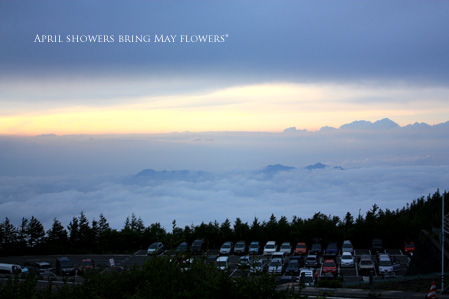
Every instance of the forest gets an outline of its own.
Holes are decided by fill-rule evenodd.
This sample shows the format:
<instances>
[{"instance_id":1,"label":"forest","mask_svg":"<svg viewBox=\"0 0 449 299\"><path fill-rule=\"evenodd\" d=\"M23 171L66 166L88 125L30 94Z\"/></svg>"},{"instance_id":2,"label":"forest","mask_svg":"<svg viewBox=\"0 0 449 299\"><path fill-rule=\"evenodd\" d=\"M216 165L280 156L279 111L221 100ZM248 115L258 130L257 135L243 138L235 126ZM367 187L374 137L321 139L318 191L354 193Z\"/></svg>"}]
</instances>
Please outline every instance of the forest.
<instances>
[{"instance_id":1,"label":"forest","mask_svg":"<svg viewBox=\"0 0 449 299\"><path fill-rule=\"evenodd\" d=\"M293 245L297 242L306 242L310 244L314 238L320 238L322 242L351 240L355 247L363 247L368 248L373 237L383 238L384 245L393 248L400 247L404 239L416 239L420 230L441 227L441 207L442 197L447 198L446 190L442 195L438 189L435 193L415 200L400 209L392 210L383 210L375 204L365 215L352 215L348 212L343 219L337 216L327 215L318 212L308 219L294 217L289 221L284 215L277 218L274 214L267 220L260 220L256 217L249 223L236 218L233 224L228 218L222 223L212 222L182 227L177 227L176 220L172 221L171 232L156 222L146 226L142 220L133 214L125 219L123 228L117 229L111 228L105 216L100 214L98 220L94 219L89 221L83 212L73 218L66 228L56 217L47 231L36 217L22 218L21 225L15 226L7 216L0 224L0 255L64 254L91 253L131 253L141 249L146 249L152 242L161 241L168 248L174 248L182 242L190 243L199 238L205 238L208 248L218 248L226 241L234 241L245 240L249 242L256 240L264 243L269 240L280 242L290 241ZM449 210L445 200L445 211Z\"/></svg>"}]
</instances>

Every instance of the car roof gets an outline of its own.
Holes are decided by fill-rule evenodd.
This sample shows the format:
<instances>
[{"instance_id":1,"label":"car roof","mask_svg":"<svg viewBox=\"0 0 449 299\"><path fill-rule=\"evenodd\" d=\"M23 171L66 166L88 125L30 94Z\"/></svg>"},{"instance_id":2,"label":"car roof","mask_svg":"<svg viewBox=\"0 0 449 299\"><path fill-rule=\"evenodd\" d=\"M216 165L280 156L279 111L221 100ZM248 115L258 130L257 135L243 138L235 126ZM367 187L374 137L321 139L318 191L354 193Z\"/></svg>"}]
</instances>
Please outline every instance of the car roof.
<instances>
[{"instance_id":1,"label":"car roof","mask_svg":"<svg viewBox=\"0 0 449 299\"><path fill-rule=\"evenodd\" d=\"M221 256L217 258L217 261L227 261L229 258L226 256Z\"/></svg>"}]
</instances>

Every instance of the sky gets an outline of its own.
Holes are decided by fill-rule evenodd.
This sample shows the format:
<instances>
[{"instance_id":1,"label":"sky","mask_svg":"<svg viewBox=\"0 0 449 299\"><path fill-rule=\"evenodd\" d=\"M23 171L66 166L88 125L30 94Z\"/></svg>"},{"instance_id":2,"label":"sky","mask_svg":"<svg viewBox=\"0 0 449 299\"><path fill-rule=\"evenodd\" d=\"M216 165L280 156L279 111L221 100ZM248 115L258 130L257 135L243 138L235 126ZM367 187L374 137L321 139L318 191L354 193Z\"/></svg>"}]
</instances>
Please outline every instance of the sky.
<instances>
[{"instance_id":1,"label":"sky","mask_svg":"<svg viewBox=\"0 0 449 299\"><path fill-rule=\"evenodd\" d=\"M157 221L169 227L174 218L180 225L240 217L249 222L256 216L266 220L271 214L310 217L317 211L342 216L348 211L365 213L375 202L382 208L401 208L413 199L447 188L449 99L449 2L445 1L207 1L54 1L0 1L0 201L0 220L7 216L17 222L23 217L35 216L47 225L57 216L65 225L82 210L91 219L103 213L117 229L132 212L141 217L147 225ZM160 181L133 182L130 178L143 169L168 170L204 171L213 175L186 181L175 177ZM292 166L295 170L266 177L256 173L267 166L277 164ZM324 170L305 171L304 167L319 162L331 166Z\"/></svg>"},{"instance_id":2,"label":"sky","mask_svg":"<svg viewBox=\"0 0 449 299\"><path fill-rule=\"evenodd\" d=\"M301 129L318 130L325 125L337 127L355 120L375 121L387 117L402 125L418 122L435 124L447 121L449 72L449 29L447 15L449 4L445 1L230 1L223 2L186 1L135 1L131 4L121 1L20 1L0 2L0 105L0 134L12 135L65 134L110 134L221 131L259 131L278 132L291 125ZM146 36L149 42L123 42L124 37ZM213 35L212 42L197 42L198 35ZM102 35L101 42L83 42L90 36ZM52 39L62 42L48 42L49 34Z\"/></svg>"}]
</instances>

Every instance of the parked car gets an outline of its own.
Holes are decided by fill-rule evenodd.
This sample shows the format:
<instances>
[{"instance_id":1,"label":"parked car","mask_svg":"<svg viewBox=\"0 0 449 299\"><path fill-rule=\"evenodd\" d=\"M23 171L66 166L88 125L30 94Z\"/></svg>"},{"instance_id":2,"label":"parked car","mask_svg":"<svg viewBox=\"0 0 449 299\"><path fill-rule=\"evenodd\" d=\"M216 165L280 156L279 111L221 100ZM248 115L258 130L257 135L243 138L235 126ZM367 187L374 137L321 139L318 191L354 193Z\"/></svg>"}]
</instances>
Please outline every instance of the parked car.
<instances>
[{"instance_id":1,"label":"parked car","mask_svg":"<svg viewBox=\"0 0 449 299\"><path fill-rule=\"evenodd\" d=\"M238 241L235 245L234 250L234 254L237 254L242 255L246 254L247 250L247 248L246 241Z\"/></svg>"},{"instance_id":2,"label":"parked car","mask_svg":"<svg viewBox=\"0 0 449 299\"><path fill-rule=\"evenodd\" d=\"M253 254L257 255L261 253L260 252L261 249L259 241L255 241L251 242L251 243L249 247L249 254Z\"/></svg>"},{"instance_id":3,"label":"parked car","mask_svg":"<svg viewBox=\"0 0 449 299\"><path fill-rule=\"evenodd\" d=\"M413 256L415 250L415 246L414 242L406 240L403 245L403 252L407 255Z\"/></svg>"},{"instance_id":4,"label":"parked car","mask_svg":"<svg viewBox=\"0 0 449 299\"><path fill-rule=\"evenodd\" d=\"M279 252L274 252L271 256L272 259L277 258L281 259L283 263L284 261L285 263L286 256L287 256L285 252L283 252L277 251Z\"/></svg>"},{"instance_id":5,"label":"parked car","mask_svg":"<svg viewBox=\"0 0 449 299\"><path fill-rule=\"evenodd\" d=\"M251 265L251 264L254 260L255 259L251 256L248 255L240 257L238 265L238 268L243 269L249 269Z\"/></svg>"},{"instance_id":6,"label":"parked car","mask_svg":"<svg viewBox=\"0 0 449 299\"><path fill-rule=\"evenodd\" d=\"M28 270L26 267L21 267L21 266L16 264L12 264L0 263L0 277L6 276L5 277L9 276L13 274L16 274L20 275L24 274L29 271Z\"/></svg>"},{"instance_id":7,"label":"parked car","mask_svg":"<svg viewBox=\"0 0 449 299\"><path fill-rule=\"evenodd\" d=\"M68 275L75 275L76 273L76 271L72 262L69 258L65 257L61 257L56 259L56 267L55 265L56 270L56 274L61 276Z\"/></svg>"},{"instance_id":8,"label":"parked car","mask_svg":"<svg viewBox=\"0 0 449 299\"><path fill-rule=\"evenodd\" d=\"M335 261L336 260L330 259L326 259L328 260L325 260L322 266L322 272L321 270L322 275L324 275L328 273L332 273L335 277L337 274L337 265Z\"/></svg>"},{"instance_id":9,"label":"parked car","mask_svg":"<svg viewBox=\"0 0 449 299\"><path fill-rule=\"evenodd\" d=\"M280 252L284 252L288 255L291 255L292 249L290 242L285 242L283 243L282 243L279 250Z\"/></svg>"},{"instance_id":10,"label":"parked car","mask_svg":"<svg viewBox=\"0 0 449 299\"><path fill-rule=\"evenodd\" d=\"M343 252L343 253L341 256L340 263L341 267L354 267L355 265L355 261L353 255L349 252Z\"/></svg>"},{"instance_id":11,"label":"parked car","mask_svg":"<svg viewBox=\"0 0 449 299\"><path fill-rule=\"evenodd\" d=\"M298 256L292 256L291 255L290 260L297 260L299 264L300 268L303 267L304 267L306 256L300 255Z\"/></svg>"},{"instance_id":12,"label":"parked car","mask_svg":"<svg viewBox=\"0 0 449 299\"><path fill-rule=\"evenodd\" d=\"M400 264L393 264L392 260L389 254L379 254L377 257L377 261L378 273L379 275L390 276L394 275L394 272L400 270Z\"/></svg>"},{"instance_id":13,"label":"parked car","mask_svg":"<svg viewBox=\"0 0 449 299\"><path fill-rule=\"evenodd\" d=\"M369 274L374 272L374 264L370 256L368 256L364 255L366 256L361 256L358 264L359 272L362 275L369 275Z\"/></svg>"},{"instance_id":14,"label":"parked car","mask_svg":"<svg viewBox=\"0 0 449 299\"><path fill-rule=\"evenodd\" d=\"M188 245L188 243L187 242L183 242L179 244L176 249L176 252L180 253L184 253L188 251L189 250Z\"/></svg>"},{"instance_id":15,"label":"parked car","mask_svg":"<svg viewBox=\"0 0 449 299\"><path fill-rule=\"evenodd\" d=\"M383 252L384 248L383 247L383 243L381 239L379 238L375 238L372 240L371 249L373 254L376 254L380 252Z\"/></svg>"},{"instance_id":16,"label":"parked car","mask_svg":"<svg viewBox=\"0 0 449 299\"><path fill-rule=\"evenodd\" d=\"M317 255L309 254L306 259L305 262L305 267L310 268L315 268L319 266L319 259Z\"/></svg>"},{"instance_id":17,"label":"parked car","mask_svg":"<svg viewBox=\"0 0 449 299\"><path fill-rule=\"evenodd\" d=\"M154 242L149 246L147 251L147 255L151 255L156 254L156 255L161 254L164 250L164 244L161 242Z\"/></svg>"},{"instance_id":18,"label":"parked car","mask_svg":"<svg viewBox=\"0 0 449 299\"><path fill-rule=\"evenodd\" d=\"M309 254L317 255L321 255L322 253L322 247L320 243L313 243L312 246L309 251Z\"/></svg>"},{"instance_id":19,"label":"parked car","mask_svg":"<svg viewBox=\"0 0 449 299\"><path fill-rule=\"evenodd\" d=\"M304 268L300 270L299 278L299 282L301 285L308 286L313 286L315 283L315 271L312 269Z\"/></svg>"},{"instance_id":20,"label":"parked car","mask_svg":"<svg viewBox=\"0 0 449 299\"><path fill-rule=\"evenodd\" d=\"M297 244L295 248L294 255L307 255L307 246L305 242L301 242L297 243Z\"/></svg>"},{"instance_id":21,"label":"parked car","mask_svg":"<svg viewBox=\"0 0 449 299\"><path fill-rule=\"evenodd\" d=\"M205 252L205 240L203 239L196 239L192 244L191 250L192 254L201 254Z\"/></svg>"},{"instance_id":22,"label":"parked car","mask_svg":"<svg viewBox=\"0 0 449 299\"><path fill-rule=\"evenodd\" d=\"M211 265L216 266L217 260L219 256L217 255L210 255L212 256L208 256L206 259L206 264L207 264Z\"/></svg>"},{"instance_id":23,"label":"parked car","mask_svg":"<svg viewBox=\"0 0 449 299\"><path fill-rule=\"evenodd\" d=\"M37 273L42 275L43 274L50 274L53 269L51 263L45 262L33 262L31 266Z\"/></svg>"},{"instance_id":24,"label":"parked car","mask_svg":"<svg viewBox=\"0 0 449 299\"><path fill-rule=\"evenodd\" d=\"M299 275L300 267L299 260L297 259L290 259L285 269L285 275Z\"/></svg>"},{"instance_id":25,"label":"parked car","mask_svg":"<svg viewBox=\"0 0 449 299\"><path fill-rule=\"evenodd\" d=\"M225 256L221 256L216 259L217 267L220 270L227 270L229 267L229 257Z\"/></svg>"},{"instance_id":26,"label":"parked car","mask_svg":"<svg viewBox=\"0 0 449 299\"><path fill-rule=\"evenodd\" d=\"M250 273L258 273L267 272L268 268L267 260L265 259L258 259L253 262L250 267Z\"/></svg>"},{"instance_id":27,"label":"parked car","mask_svg":"<svg viewBox=\"0 0 449 299\"><path fill-rule=\"evenodd\" d=\"M263 255L270 255L277 251L277 245L275 241L268 241L265 246L264 248Z\"/></svg>"},{"instance_id":28,"label":"parked car","mask_svg":"<svg viewBox=\"0 0 449 299\"><path fill-rule=\"evenodd\" d=\"M342 245L342 253L347 252L351 252L349 253L353 254L354 250L352 243L350 240L345 240Z\"/></svg>"},{"instance_id":29,"label":"parked car","mask_svg":"<svg viewBox=\"0 0 449 299\"><path fill-rule=\"evenodd\" d=\"M81 262L78 270L80 274L85 273L83 272L94 270L95 268L95 264L94 260L90 258L85 258L87 259L83 259Z\"/></svg>"},{"instance_id":30,"label":"parked car","mask_svg":"<svg viewBox=\"0 0 449 299\"><path fill-rule=\"evenodd\" d=\"M268 266L268 272L271 273L276 274L280 274L282 273L284 269L284 265L283 261L279 258L275 258L271 260Z\"/></svg>"},{"instance_id":31,"label":"parked car","mask_svg":"<svg viewBox=\"0 0 449 299\"><path fill-rule=\"evenodd\" d=\"M234 245L233 242L227 241L229 242L225 242L221 247L219 252L220 254L221 255L230 255L232 254L234 249Z\"/></svg>"},{"instance_id":32,"label":"parked car","mask_svg":"<svg viewBox=\"0 0 449 299\"><path fill-rule=\"evenodd\" d=\"M325 252L325 256L332 257L336 257L338 253L338 250L337 243L333 242L330 242L327 247Z\"/></svg>"}]
</instances>

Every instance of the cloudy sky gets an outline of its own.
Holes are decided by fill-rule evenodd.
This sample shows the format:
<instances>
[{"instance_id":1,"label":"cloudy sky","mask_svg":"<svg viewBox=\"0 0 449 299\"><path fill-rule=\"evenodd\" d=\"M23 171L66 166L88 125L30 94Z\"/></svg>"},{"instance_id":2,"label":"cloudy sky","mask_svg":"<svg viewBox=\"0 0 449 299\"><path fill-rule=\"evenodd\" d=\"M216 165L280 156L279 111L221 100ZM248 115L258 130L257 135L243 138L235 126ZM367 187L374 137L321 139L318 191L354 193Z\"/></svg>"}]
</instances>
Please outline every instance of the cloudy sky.
<instances>
[{"instance_id":1,"label":"cloudy sky","mask_svg":"<svg viewBox=\"0 0 449 299\"><path fill-rule=\"evenodd\" d=\"M180 223L253 217L268 218L272 211L289 217L294 205L299 216L309 217L312 210L335 214L365 211L374 203L385 203L385 208L400 208L411 200L447 186L448 149L447 123L449 116L449 1L168 1L18 1L0 1L0 217L9 216L18 221L36 211L46 223L56 216L66 221L83 210L92 218L102 212L119 227L129 213L138 211L147 224L157 221L169 225L174 217ZM153 183L134 185L123 179L145 169L207 171L213 173L213 178L190 181L159 181L157 189ZM277 163L297 168L293 171L262 179L253 172ZM343 173L330 168L319 172L304 172L303 167L317 162L344 167ZM385 117L395 123L381 122L381 129L369 127ZM349 131L342 125L365 119L371 123L354 123ZM213 198L208 209L201 209L206 199ZM329 197L345 203L336 205ZM183 213L189 206L191 218ZM53 207L46 210L37 210L39 206ZM282 134L284 128L296 127Z\"/></svg>"},{"instance_id":2,"label":"cloudy sky","mask_svg":"<svg viewBox=\"0 0 449 299\"><path fill-rule=\"evenodd\" d=\"M432 124L447 122L449 73L449 29L447 15L449 4L445 1L227 1L135 1L131 4L123 1L19 1L0 2L0 104L0 134L16 135L100 133L163 133L177 131L281 131L287 127L316 130L323 126L338 126L359 119L374 121L388 116L403 126L417 121ZM149 36L151 42L120 42L120 36ZM198 35L218 35L217 42L194 42ZM82 42L84 36L108 36L100 42ZM162 36L170 38L165 42L155 41ZM57 40L62 42L48 42L48 35Z\"/></svg>"}]
</instances>

